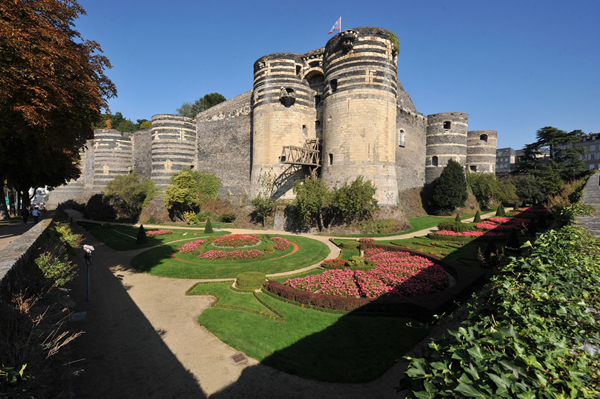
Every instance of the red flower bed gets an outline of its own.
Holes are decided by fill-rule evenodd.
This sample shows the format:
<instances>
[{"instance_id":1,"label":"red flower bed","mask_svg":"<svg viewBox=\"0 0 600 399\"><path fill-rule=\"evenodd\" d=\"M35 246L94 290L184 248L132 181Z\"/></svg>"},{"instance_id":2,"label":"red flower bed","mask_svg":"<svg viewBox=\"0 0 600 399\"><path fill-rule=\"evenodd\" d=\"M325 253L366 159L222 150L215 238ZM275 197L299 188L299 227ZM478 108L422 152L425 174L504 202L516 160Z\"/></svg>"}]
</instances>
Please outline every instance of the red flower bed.
<instances>
[{"instance_id":1,"label":"red flower bed","mask_svg":"<svg viewBox=\"0 0 600 399\"><path fill-rule=\"evenodd\" d=\"M232 248L247 247L256 245L260 243L260 238L256 235L232 234L219 237L213 241L212 245L216 247L228 248Z\"/></svg>"},{"instance_id":2,"label":"red flower bed","mask_svg":"<svg viewBox=\"0 0 600 399\"><path fill-rule=\"evenodd\" d=\"M271 240L272 240L274 244L274 248L277 250L283 251L287 249L289 247L290 243L288 240L280 237L272 237Z\"/></svg>"},{"instance_id":3,"label":"red flower bed","mask_svg":"<svg viewBox=\"0 0 600 399\"><path fill-rule=\"evenodd\" d=\"M332 259L328 259L324 260L321 264L321 266L327 269L339 269L343 268L346 264L346 260L339 258L334 258Z\"/></svg>"},{"instance_id":4,"label":"red flower bed","mask_svg":"<svg viewBox=\"0 0 600 399\"><path fill-rule=\"evenodd\" d=\"M159 230L149 230L145 233L148 235L154 236L159 235L165 235L174 233L170 230L165 230L161 229Z\"/></svg>"},{"instance_id":5,"label":"red flower bed","mask_svg":"<svg viewBox=\"0 0 600 399\"><path fill-rule=\"evenodd\" d=\"M339 296L373 298L388 294L414 296L433 292L442 289L448 285L449 279L442 267L423 257L411 255L407 252L387 251L380 249L366 249L365 254L365 259L371 260L377 265L374 269L367 271L353 271L348 269L336 270L330 270L321 274L287 280L285 284L295 288L323 294Z\"/></svg>"}]
</instances>

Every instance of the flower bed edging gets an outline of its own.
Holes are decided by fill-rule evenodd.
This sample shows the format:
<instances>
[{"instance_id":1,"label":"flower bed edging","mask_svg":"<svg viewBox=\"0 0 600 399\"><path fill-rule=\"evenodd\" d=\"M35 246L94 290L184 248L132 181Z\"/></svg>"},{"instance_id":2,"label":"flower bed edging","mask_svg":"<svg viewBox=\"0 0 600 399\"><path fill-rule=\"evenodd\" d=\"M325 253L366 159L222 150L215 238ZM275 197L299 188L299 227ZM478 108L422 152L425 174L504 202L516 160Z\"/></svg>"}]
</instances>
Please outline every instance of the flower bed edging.
<instances>
[{"instance_id":1,"label":"flower bed edging","mask_svg":"<svg viewBox=\"0 0 600 399\"><path fill-rule=\"evenodd\" d=\"M361 249L374 247L392 251L402 251L427 258L439 264L456 279L456 284L442 291L431 294L411 297L390 296L373 299L363 298L354 298L317 294L292 288L274 280L267 281L264 285L265 289L278 296L298 303L322 308L363 313L380 313L403 317L407 317L426 322L433 320L434 316L451 310L457 303L469 298L474 291L482 286L485 280L485 272L464 267L453 265L435 256L404 248L384 245L370 244L362 244Z\"/></svg>"}]
</instances>

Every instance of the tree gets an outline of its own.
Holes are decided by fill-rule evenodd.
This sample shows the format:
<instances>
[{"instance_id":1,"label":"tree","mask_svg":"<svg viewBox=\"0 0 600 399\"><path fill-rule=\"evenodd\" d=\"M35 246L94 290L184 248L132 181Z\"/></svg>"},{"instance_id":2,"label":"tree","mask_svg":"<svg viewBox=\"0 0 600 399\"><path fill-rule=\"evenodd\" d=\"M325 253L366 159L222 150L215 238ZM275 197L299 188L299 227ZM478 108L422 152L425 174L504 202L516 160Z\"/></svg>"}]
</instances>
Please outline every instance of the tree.
<instances>
[{"instance_id":1,"label":"tree","mask_svg":"<svg viewBox=\"0 0 600 399\"><path fill-rule=\"evenodd\" d=\"M434 182L434 186L432 198L432 204L437 213L442 214L448 214L453 212L456 208L463 207L468 197L467 184L464 172L464 168L456 161L450 159L439 177Z\"/></svg>"},{"instance_id":2,"label":"tree","mask_svg":"<svg viewBox=\"0 0 600 399\"><path fill-rule=\"evenodd\" d=\"M468 185L480 206L482 208L488 208L490 204L494 199L495 195L499 192L498 182L494 174L490 173L472 173L467 171L466 177Z\"/></svg>"},{"instance_id":3,"label":"tree","mask_svg":"<svg viewBox=\"0 0 600 399\"><path fill-rule=\"evenodd\" d=\"M565 181L569 181L579 176L585 172L585 164L578 156L584 154L584 149L581 147L575 147L572 145L580 141L583 134L582 130L575 130L569 133L547 125L546 127L539 129L536 133L537 140L533 143L526 145L524 149L524 154L519 161L518 168L515 173L526 173L538 176L546 170L546 168L551 167L559 174L561 179Z\"/></svg>"},{"instance_id":4,"label":"tree","mask_svg":"<svg viewBox=\"0 0 600 399\"><path fill-rule=\"evenodd\" d=\"M181 107L176 110L179 115L185 116L193 118L199 113L204 111L222 102L226 101L226 98L222 95L218 93L210 93L200 98L193 103L184 102Z\"/></svg>"},{"instance_id":5,"label":"tree","mask_svg":"<svg viewBox=\"0 0 600 399\"><path fill-rule=\"evenodd\" d=\"M114 115L107 113L101 115L102 120L94 125L94 129L104 129L107 127L106 122L108 120L112 121L110 122L111 128L117 130L121 132L128 132L133 133L139 130L141 125L140 121L144 122L146 119L138 120L138 124L133 123L131 120L127 119L123 116L121 112L116 112Z\"/></svg>"},{"instance_id":6,"label":"tree","mask_svg":"<svg viewBox=\"0 0 600 399\"><path fill-rule=\"evenodd\" d=\"M376 192L376 188L370 180L363 180L363 176L358 176L351 184L345 183L342 187L334 189L331 195L330 206L335 219L339 222L346 222L363 219L371 215L378 207L377 201L374 197Z\"/></svg>"},{"instance_id":7,"label":"tree","mask_svg":"<svg viewBox=\"0 0 600 399\"><path fill-rule=\"evenodd\" d=\"M516 189L516 193L520 200L525 203L531 204L538 203L544 201L546 197L542 190L540 183L533 175L522 175L514 177L513 182Z\"/></svg>"},{"instance_id":8,"label":"tree","mask_svg":"<svg viewBox=\"0 0 600 399\"><path fill-rule=\"evenodd\" d=\"M304 222L316 221L320 232L325 228L323 220L323 214L330 201L331 193L323 180L318 178L310 178L302 180L296 180L293 190L295 197L295 209L300 219Z\"/></svg>"},{"instance_id":9,"label":"tree","mask_svg":"<svg viewBox=\"0 0 600 399\"><path fill-rule=\"evenodd\" d=\"M274 211L276 206L276 200L268 196L264 196L260 194L252 200L251 204L256 212L257 216L261 219L263 227L264 228L266 224L267 217L271 215Z\"/></svg>"},{"instance_id":10,"label":"tree","mask_svg":"<svg viewBox=\"0 0 600 399\"><path fill-rule=\"evenodd\" d=\"M189 169L185 169L171 176L171 185L165 191L164 203L167 209L173 209L181 217L184 212L197 212L203 202L217 197L220 185L220 181L215 175L205 172L200 172Z\"/></svg>"},{"instance_id":11,"label":"tree","mask_svg":"<svg viewBox=\"0 0 600 399\"><path fill-rule=\"evenodd\" d=\"M119 175L109 182L104 190L103 201L108 202L122 212L128 215L130 220L136 220L142 210L144 205L148 203L157 194L157 189L154 182L148 179L142 179L136 170L126 175Z\"/></svg>"},{"instance_id":12,"label":"tree","mask_svg":"<svg viewBox=\"0 0 600 399\"><path fill-rule=\"evenodd\" d=\"M100 120L101 109L107 108L107 99L116 95L116 87L104 74L104 69L112 67L107 58L102 56L99 44L82 38L73 28L73 21L86 11L75 1L42 0L14 1L0 1L0 102L0 191L2 191L5 179L9 178L18 187L29 187L44 174L51 174L56 182L63 183L72 177L73 169L66 164L78 161L80 150L92 136L92 125ZM40 161L34 158L43 153L48 158L54 161L40 172ZM22 164L28 158L33 158L38 168L28 168ZM5 204L0 201L0 218L5 216Z\"/></svg>"}]
</instances>

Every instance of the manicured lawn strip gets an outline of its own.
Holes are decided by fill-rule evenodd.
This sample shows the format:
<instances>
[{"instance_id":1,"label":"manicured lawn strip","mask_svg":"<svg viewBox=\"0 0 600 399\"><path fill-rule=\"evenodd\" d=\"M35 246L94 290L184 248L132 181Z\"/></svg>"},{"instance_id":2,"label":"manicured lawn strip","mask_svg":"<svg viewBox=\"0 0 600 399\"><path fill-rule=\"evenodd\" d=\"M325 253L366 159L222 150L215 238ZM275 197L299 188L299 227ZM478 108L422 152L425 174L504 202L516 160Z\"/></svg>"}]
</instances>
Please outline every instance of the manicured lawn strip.
<instances>
[{"instance_id":1,"label":"manicured lawn strip","mask_svg":"<svg viewBox=\"0 0 600 399\"><path fill-rule=\"evenodd\" d=\"M341 250L341 252L339 258L346 260L351 260L349 259L353 256L360 256L360 251L358 250Z\"/></svg>"},{"instance_id":2,"label":"manicured lawn strip","mask_svg":"<svg viewBox=\"0 0 600 399\"><path fill-rule=\"evenodd\" d=\"M318 268L312 269L306 272L290 275L284 277L272 278L267 278L270 280L275 280L284 283L290 278L305 277L310 275L323 273L326 269L320 267Z\"/></svg>"},{"instance_id":3,"label":"manicured lawn strip","mask_svg":"<svg viewBox=\"0 0 600 399\"><path fill-rule=\"evenodd\" d=\"M147 244L136 244L136 241L139 228L131 226L120 226L114 225L108 228L104 228L100 223L79 222L79 224L91 233L95 237L103 242L113 250L122 251L131 250L150 247L173 241L189 238L199 239L208 236L201 231L195 230L174 229L172 234L153 236L147 235ZM210 235L217 236L229 234L229 232L223 231L211 233ZM146 231L155 229L145 229ZM196 236L192 235L197 232Z\"/></svg>"},{"instance_id":4,"label":"manicured lawn strip","mask_svg":"<svg viewBox=\"0 0 600 399\"><path fill-rule=\"evenodd\" d=\"M186 292L186 295L209 295L214 296L218 299L212 304L212 308L226 308L258 313L263 312L273 314L255 299L252 293L246 293L236 292L231 289L232 282L227 282L225 283L198 283L196 284Z\"/></svg>"},{"instance_id":5,"label":"manicured lawn strip","mask_svg":"<svg viewBox=\"0 0 600 399\"><path fill-rule=\"evenodd\" d=\"M208 308L200 315L198 321L225 343L270 366L288 373L324 381L354 383L370 381L380 376L396 362L400 357L428 334L428 330L424 328L408 327L409 319L386 317L361 317L348 314L343 315L320 312L303 308L283 302L259 292L261 300L286 317L284 322L270 320L255 314L235 310Z\"/></svg>"},{"instance_id":6,"label":"manicured lawn strip","mask_svg":"<svg viewBox=\"0 0 600 399\"><path fill-rule=\"evenodd\" d=\"M250 262L241 263L234 260L225 262L200 261L203 263L188 263L180 261L171 257L171 253L183 243L168 243L163 246L154 248L137 255L130 264L138 270L165 277L202 279L233 278L240 272L249 271L257 271L269 274L291 271L315 264L324 259L329 253L329 248L324 243L304 237L297 236L277 235L287 239L299 245L299 250L291 255L279 259L267 260L256 259Z\"/></svg>"}]
</instances>

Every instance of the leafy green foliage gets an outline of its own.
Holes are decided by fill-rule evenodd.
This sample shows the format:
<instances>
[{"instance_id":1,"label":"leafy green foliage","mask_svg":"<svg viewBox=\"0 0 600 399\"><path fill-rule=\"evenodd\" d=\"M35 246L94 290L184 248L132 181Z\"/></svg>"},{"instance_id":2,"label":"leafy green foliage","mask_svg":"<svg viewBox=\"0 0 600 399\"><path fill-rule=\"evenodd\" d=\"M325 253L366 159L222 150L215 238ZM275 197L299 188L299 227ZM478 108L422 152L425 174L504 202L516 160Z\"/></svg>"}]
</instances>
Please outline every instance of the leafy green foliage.
<instances>
[{"instance_id":1,"label":"leafy green foliage","mask_svg":"<svg viewBox=\"0 0 600 399\"><path fill-rule=\"evenodd\" d=\"M538 176L546 171L547 168L552 168L563 181L568 181L576 178L585 173L585 164L578 156L584 153L583 147L573 147L572 144L579 142L583 133L581 130L576 130L569 133L551 126L547 126L540 129L536 132L536 142L526 145L524 149L524 155L520 158L520 162L518 166L518 172L531 174Z\"/></svg>"},{"instance_id":2,"label":"leafy green foliage","mask_svg":"<svg viewBox=\"0 0 600 399\"><path fill-rule=\"evenodd\" d=\"M293 190L296 197L294 205L296 213L300 220L304 222L309 222L316 221L320 231L324 229L323 215L327 206L328 206L331 198L331 193L324 181L318 178L310 178L296 181Z\"/></svg>"},{"instance_id":3,"label":"leafy green foliage","mask_svg":"<svg viewBox=\"0 0 600 399\"><path fill-rule=\"evenodd\" d=\"M185 116L193 118L199 113L208 109L215 105L220 103L226 101L226 98L222 95L218 93L209 93L195 101L194 103L184 102L181 107L176 110L179 115Z\"/></svg>"},{"instance_id":4,"label":"leafy green foliage","mask_svg":"<svg viewBox=\"0 0 600 399\"><path fill-rule=\"evenodd\" d=\"M464 172L464 168L456 161L450 159L439 177L434 182L434 186L432 200L432 205L437 213L442 214L453 212L456 208L463 207L468 197L467 184Z\"/></svg>"},{"instance_id":5,"label":"leafy green foliage","mask_svg":"<svg viewBox=\"0 0 600 399\"><path fill-rule=\"evenodd\" d=\"M500 205L497 209L495 216L505 216L506 214L506 212L504 207L501 203Z\"/></svg>"},{"instance_id":6,"label":"leafy green foliage","mask_svg":"<svg viewBox=\"0 0 600 399\"><path fill-rule=\"evenodd\" d=\"M600 300L595 293L600 282L600 255L598 239L582 228L568 226L558 230L549 232L529 246L531 256L512 259L496 276L492 277L490 286L472 306L473 310L459 329L431 342L427 351L422 358L407 358L410 362L406 375L415 397L548 398L599 398L598 375L600 359L594 352L600 345L600 335L598 331Z\"/></svg>"},{"instance_id":7,"label":"leafy green foliage","mask_svg":"<svg viewBox=\"0 0 600 399\"><path fill-rule=\"evenodd\" d=\"M26 364L22 365L19 371L17 368L6 366L2 364L0 367L0 395L2 398L19 399L30 399L35 397L29 393L28 381L33 377L30 375L25 373Z\"/></svg>"},{"instance_id":8,"label":"leafy green foliage","mask_svg":"<svg viewBox=\"0 0 600 399\"><path fill-rule=\"evenodd\" d=\"M482 222L481 215L480 216L480 211L478 210L475 215L474 218L473 223L478 223Z\"/></svg>"},{"instance_id":9,"label":"leafy green foliage","mask_svg":"<svg viewBox=\"0 0 600 399\"><path fill-rule=\"evenodd\" d=\"M214 232L212 225L211 220L209 217L206 222L205 228L204 231L205 234L210 234Z\"/></svg>"},{"instance_id":10,"label":"leafy green foliage","mask_svg":"<svg viewBox=\"0 0 600 399\"><path fill-rule=\"evenodd\" d=\"M128 174L116 176L113 180L109 181L104 191L103 201L108 202L120 212L126 214L130 220L136 220L140 214L144 206L152 200L158 191L153 181L149 179L143 179L136 170Z\"/></svg>"},{"instance_id":11,"label":"leafy green foliage","mask_svg":"<svg viewBox=\"0 0 600 399\"><path fill-rule=\"evenodd\" d=\"M171 176L171 185L165 191L164 203L167 209L174 209L177 214L182 218L184 212L194 211L195 212L199 210L200 204L217 197L220 184L220 179L211 173L194 171L187 168Z\"/></svg>"},{"instance_id":12,"label":"leafy green foliage","mask_svg":"<svg viewBox=\"0 0 600 399\"><path fill-rule=\"evenodd\" d=\"M361 220L372 214L378 208L377 201L374 197L376 189L370 180L364 180L362 176L359 176L349 184L345 183L342 187L334 189L331 195L330 208L336 221L341 222L346 222L356 220Z\"/></svg>"},{"instance_id":13,"label":"leafy green foliage","mask_svg":"<svg viewBox=\"0 0 600 399\"><path fill-rule=\"evenodd\" d=\"M234 223L237 218L237 214L233 212L227 212L222 214L221 214L218 219L218 221L225 223Z\"/></svg>"},{"instance_id":14,"label":"leafy green foliage","mask_svg":"<svg viewBox=\"0 0 600 399\"><path fill-rule=\"evenodd\" d=\"M538 179L534 176L530 174L513 177L512 181L515 187L517 195L522 202L530 204L534 204L539 203L545 200L546 196L542 190L542 187Z\"/></svg>"},{"instance_id":15,"label":"leafy green foliage","mask_svg":"<svg viewBox=\"0 0 600 399\"><path fill-rule=\"evenodd\" d=\"M273 213L276 207L276 202L273 198L260 194L252 200L251 204L255 211L258 217L262 222L263 227L265 227L267 218Z\"/></svg>"},{"instance_id":16,"label":"leafy green foliage","mask_svg":"<svg viewBox=\"0 0 600 399\"><path fill-rule=\"evenodd\" d=\"M472 225L465 223L448 220L439 223L437 226L439 230L448 230L456 232L461 232L472 231L475 229Z\"/></svg>"},{"instance_id":17,"label":"leafy green foliage","mask_svg":"<svg viewBox=\"0 0 600 399\"><path fill-rule=\"evenodd\" d=\"M69 261L63 261L53 256L49 253L44 253L35 259L35 264L39 267L43 274L45 279L55 286L62 286L72 280L76 274L74 265Z\"/></svg>"}]
</instances>

